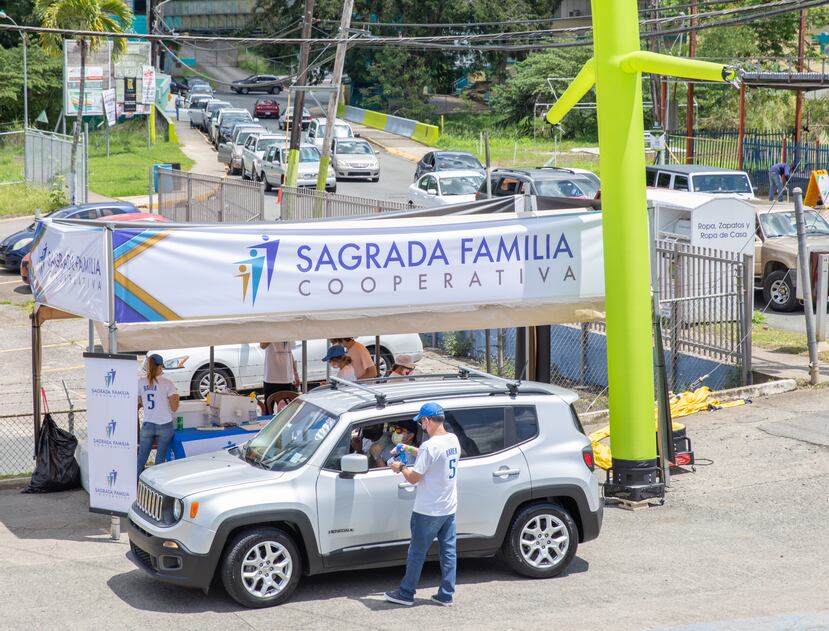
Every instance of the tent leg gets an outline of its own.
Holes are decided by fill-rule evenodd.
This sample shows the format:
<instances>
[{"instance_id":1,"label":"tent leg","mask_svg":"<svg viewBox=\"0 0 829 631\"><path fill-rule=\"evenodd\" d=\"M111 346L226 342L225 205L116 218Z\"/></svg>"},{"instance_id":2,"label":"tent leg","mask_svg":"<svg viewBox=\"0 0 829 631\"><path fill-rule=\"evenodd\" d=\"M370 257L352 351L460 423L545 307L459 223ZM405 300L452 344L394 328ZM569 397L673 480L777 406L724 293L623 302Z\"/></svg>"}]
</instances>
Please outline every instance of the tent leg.
<instances>
[{"instance_id":1,"label":"tent leg","mask_svg":"<svg viewBox=\"0 0 829 631\"><path fill-rule=\"evenodd\" d=\"M302 354L301 358L302 362L302 393L306 393L308 390L307 375L308 377L307 362L307 340L302 340L301 350Z\"/></svg>"},{"instance_id":2,"label":"tent leg","mask_svg":"<svg viewBox=\"0 0 829 631\"><path fill-rule=\"evenodd\" d=\"M41 426L41 364L42 358L41 335L40 324L38 320L38 312L36 309L32 315L32 389L34 439L33 454L35 454L37 442Z\"/></svg>"},{"instance_id":3,"label":"tent leg","mask_svg":"<svg viewBox=\"0 0 829 631\"><path fill-rule=\"evenodd\" d=\"M94 327L94 323L92 319L88 319L88 339L87 352L94 352L94 338L95 332Z\"/></svg>"},{"instance_id":4,"label":"tent leg","mask_svg":"<svg viewBox=\"0 0 829 631\"><path fill-rule=\"evenodd\" d=\"M209 392L211 395L211 404L213 404L212 398L212 394L215 388L215 367L214 346L210 346L209 353Z\"/></svg>"},{"instance_id":5,"label":"tent leg","mask_svg":"<svg viewBox=\"0 0 829 631\"><path fill-rule=\"evenodd\" d=\"M375 336L375 365L378 377L384 375L380 375L380 361L381 357L380 342L380 335ZM388 366L387 369L391 371L391 366Z\"/></svg>"},{"instance_id":6,"label":"tent leg","mask_svg":"<svg viewBox=\"0 0 829 631\"><path fill-rule=\"evenodd\" d=\"M535 380L544 383L551 383L551 367L550 363L551 345L551 325L536 326L536 344L535 351L536 355L535 368Z\"/></svg>"}]
</instances>

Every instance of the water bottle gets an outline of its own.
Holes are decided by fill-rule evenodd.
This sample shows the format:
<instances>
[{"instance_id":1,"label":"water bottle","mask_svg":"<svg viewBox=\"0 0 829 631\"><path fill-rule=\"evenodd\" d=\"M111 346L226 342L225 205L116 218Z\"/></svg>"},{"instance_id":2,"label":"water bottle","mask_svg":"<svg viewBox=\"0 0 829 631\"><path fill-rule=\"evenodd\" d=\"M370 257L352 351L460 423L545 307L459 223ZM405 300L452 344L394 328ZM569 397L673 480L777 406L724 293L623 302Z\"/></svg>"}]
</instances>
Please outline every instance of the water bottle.
<instances>
[{"instance_id":1,"label":"water bottle","mask_svg":"<svg viewBox=\"0 0 829 631\"><path fill-rule=\"evenodd\" d=\"M176 423L176 429L181 432L184 428L183 421L183 416L177 416Z\"/></svg>"}]
</instances>

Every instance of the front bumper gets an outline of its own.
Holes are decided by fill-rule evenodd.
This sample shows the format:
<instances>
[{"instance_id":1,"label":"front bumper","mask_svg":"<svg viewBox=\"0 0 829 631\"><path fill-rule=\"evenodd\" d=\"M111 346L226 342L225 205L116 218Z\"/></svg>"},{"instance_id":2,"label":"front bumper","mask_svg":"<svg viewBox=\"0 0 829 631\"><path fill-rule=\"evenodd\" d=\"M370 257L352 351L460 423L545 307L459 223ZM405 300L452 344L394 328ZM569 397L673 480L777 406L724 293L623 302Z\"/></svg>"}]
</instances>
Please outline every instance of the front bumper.
<instances>
[{"instance_id":1,"label":"front bumper","mask_svg":"<svg viewBox=\"0 0 829 631\"><path fill-rule=\"evenodd\" d=\"M22 259L25 253L22 254L17 251L8 251L6 252L0 251L0 264L8 270L19 271Z\"/></svg>"},{"instance_id":2,"label":"front bumper","mask_svg":"<svg viewBox=\"0 0 829 631\"><path fill-rule=\"evenodd\" d=\"M208 555L193 554L178 541L178 549L165 548L162 544L170 539L155 536L142 528L131 519L127 519L127 525L130 549L126 556L139 568L157 580L186 587L191 587L207 590L212 580L215 565Z\"/></svg>"},{"instance_id":3,"label":"front bumper","mask_svg":"<svg viewBox=\"0 0 829 631\"><path fill-rule=\"evenodd\" d=\"M360 168L348 166L344 166L336 170L336 175L338 179L359 178L378 178L380 174L380 170L379 167L374 169L370 168Z\"/></svg>"},{"instance_id":4,"label":"front bumper","mask_svg":"<svg viewBox=\"0 0 829 631\"><path fill-rule=\"evenodd\" d=\"M297 181L297 187L302 188L316 187L317 183L317 177L310 178L299 174ZM326 190L329 191L336 189L336 177L328 177L326 180Z\"/></svg>"}]
</instances>

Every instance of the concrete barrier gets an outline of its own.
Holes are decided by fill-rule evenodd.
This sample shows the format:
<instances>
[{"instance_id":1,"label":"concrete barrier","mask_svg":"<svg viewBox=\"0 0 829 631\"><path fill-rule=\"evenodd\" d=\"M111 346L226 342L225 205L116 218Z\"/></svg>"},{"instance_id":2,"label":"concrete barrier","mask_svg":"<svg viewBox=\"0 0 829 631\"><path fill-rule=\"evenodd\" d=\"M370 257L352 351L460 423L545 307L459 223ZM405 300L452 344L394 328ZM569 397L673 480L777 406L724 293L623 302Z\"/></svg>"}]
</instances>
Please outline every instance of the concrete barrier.
<instances>
[{"instance_id":1,"label":"concrete barrier","mask_svg":"<svg viewBox=\"0 0 829 631\"><path fill-rule=\"evenodd\" d=\"M338 114L345 120L413 139L429 146L435 146L439 136L439 127L410 119L350 106L338 109Z\"/></svg>"}]
</instances>

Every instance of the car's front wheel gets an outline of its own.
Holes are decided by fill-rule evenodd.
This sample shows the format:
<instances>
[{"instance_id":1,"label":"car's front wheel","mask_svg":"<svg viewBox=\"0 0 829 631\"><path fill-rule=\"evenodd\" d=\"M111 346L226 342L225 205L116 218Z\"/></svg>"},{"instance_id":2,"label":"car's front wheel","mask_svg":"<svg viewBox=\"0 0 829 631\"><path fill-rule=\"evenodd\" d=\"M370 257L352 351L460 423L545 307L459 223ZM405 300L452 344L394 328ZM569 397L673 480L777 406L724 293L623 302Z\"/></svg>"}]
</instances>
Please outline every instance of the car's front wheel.
<instances>
[{"instance_id":1,"label":"car's front wheel","mask_svg":"<svg viewBox=\"0 0 829 631\"><path fill-rule=\"evenodd\" d=\"M522 575L532 578L549 578L560 574L570 563L575 555L578 543L578 530L570 514L561 506L546 503L530 505L515 516L502 546L501 555L512 570Z\"/></svg>"},{"instance_id":2,"label":"car's front wheel","mask_svg":"<svg viewBox=\"0 0 829 631\"><path fill-rule=\"evenodd\" d=\"M227 548L223 558L221 576L224 587L230 596L243 606L258 608L278 605L288 600L297 586L302 570L302 560L294 542L288 534L280 529L272 527L257 527L243 532L233 539Z\"/></svg>"},{"instance_id":3,"label":"car's front wheel","mask_svg":"<svg viewBox=\"0 0 829 631\"><path fill-rule=\"evenodd\" d=\"M788 270L781 269L770 273L765 279L763 283L763 289L764 301L770 306L772 310L780 312L788 312L796 310L799 304L796 294L795 289L791 281L791 276Z\"/></svg>"}]
</instances>

